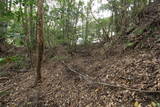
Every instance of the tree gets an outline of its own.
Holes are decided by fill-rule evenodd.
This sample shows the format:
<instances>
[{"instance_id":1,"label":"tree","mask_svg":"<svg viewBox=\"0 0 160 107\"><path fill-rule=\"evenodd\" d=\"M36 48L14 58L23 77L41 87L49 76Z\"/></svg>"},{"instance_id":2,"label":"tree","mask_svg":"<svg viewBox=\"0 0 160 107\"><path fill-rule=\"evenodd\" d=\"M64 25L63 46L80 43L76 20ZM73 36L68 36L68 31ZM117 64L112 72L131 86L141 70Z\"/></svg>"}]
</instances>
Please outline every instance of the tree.
<instances>
[{"instance_id":1,"label":"tree","mask_svg":"<svg viewBox=\"0 0 160 107\"><path fill-rule=\"evenodd\" d=\"M41 68L43 56L43 46L44 42L43 38L44 32L43 26L44 20L44 8L43 6L44 0L38 0L37 2L38 8L37 13L38 17L37 24L37 58L36 73L36 79L35 84L39 83L40 81L41 83Z\"/></svg>"},{"instance_id":2,"label":"tree","mask_svg":"<svg viewBox=\"0 0 160 107\"><path fill-rule=\"evenodd\" d=\"M49 45L51 46L59 44L64 44L68 46L70 47L68 48L72 48L73 45L73 48L76 44L76 41L78 37L79 34L80 36L80 29L77 27L79 27L78 22L80 22L81 17L83 14L83 7L84 3L80 0L81 1L67 0L55 0L56 5L52 8L50 10L52 11L49 11L48 8L48 6L46 6L45 15L45 30L46 34L45 39L48 44ZM49 14L48 15L48 10L49 12Z\"/></svg>"},{"instance_id":3,"label":"tree","mask_svg":"<svg viewBox=\"0 0 160 107\"><path fill-rule=\"evenodd\" d=\"M3 53L5 46L4 48L5 42L5 34L7 31L7 21L9 18L8 19L9 14L8 7L8 1L2 0L0 0L0 53L2 51Z\"/></svg>"}]
</instances>

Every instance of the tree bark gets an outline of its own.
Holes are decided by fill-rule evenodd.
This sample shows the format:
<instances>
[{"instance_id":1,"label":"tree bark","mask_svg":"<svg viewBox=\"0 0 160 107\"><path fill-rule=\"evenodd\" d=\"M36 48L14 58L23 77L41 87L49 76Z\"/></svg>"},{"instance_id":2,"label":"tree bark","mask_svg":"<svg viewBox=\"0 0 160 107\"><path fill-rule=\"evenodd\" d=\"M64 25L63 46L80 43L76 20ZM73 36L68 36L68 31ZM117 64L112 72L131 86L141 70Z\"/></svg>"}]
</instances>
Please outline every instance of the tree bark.
<instances>
[{"instance_id":1,"label":"tree bark","mask_svg":"<svg viewBox=\"0 0 160 107\"><path fill-rule=\"evenodd\" d=\"M35 83L37 84L37 83L41 82L41 68L43 56L43 46L44 42L43 37L44 31L43 27L44 19L44 15L43 17L44 13L44 7L43 6L44 0L38 0L37 2L38 8L38 12L37 13L38 17L37 24L37 59L36 74L36 79Z\"/></svg>"},{"instance_id":2,"label":"tree bark","mask_svg":"<svg viewBox=\"0 0 160 107\"><path fill-rule=\"evenodd\" d=\"M7 50L5 44L6 46L5 39L6 41L5 35L7 31L7 22L2 20L0 22L0 52L5 52ZM7 1L5 0L0 0L0 5L2 5L0 12L0 17L3 17L4 15L5 12L6 14L7 10Z\"/></svg>"}]
</instances>

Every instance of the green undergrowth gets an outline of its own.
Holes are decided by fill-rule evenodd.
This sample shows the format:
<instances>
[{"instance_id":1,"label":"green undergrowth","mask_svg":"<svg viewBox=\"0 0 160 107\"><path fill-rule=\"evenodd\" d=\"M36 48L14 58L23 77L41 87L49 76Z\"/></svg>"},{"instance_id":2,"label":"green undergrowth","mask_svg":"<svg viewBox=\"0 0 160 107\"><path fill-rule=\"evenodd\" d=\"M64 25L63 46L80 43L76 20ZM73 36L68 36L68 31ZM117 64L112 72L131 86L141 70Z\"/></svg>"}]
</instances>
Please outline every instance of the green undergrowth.
<instances>
[{"instance_id":1,"label":"green undergrowth","mask_svg":"<svg viewBox=\"0 0 160 107\"><path fill-rule=\"evenodd\" d=\"M0 98L4 97L10 94L10 92L8 91L0 91Z\"/></svg>"},{"instance_id":2,"label":"green undergrowth","mask_svg":"<svg viewBox=\"0 0 160 107\"><path fill-rule=\"evenodd\" d=\"M20 67L24 66L25 61L25 57L23 56L18 55L14 56L9 56L1 58L0 59L0 66L2 67L7 64L14 63L15 66L19 68L22 68Z\"/></svg>"},{"instance_id":3,"label":"green undergrowth","mask_svg":"<svg viewBox=\"0 0 160 107\"><path fill-rule=\"evenodd\" d=\"M135 48L134 47L136 43L134 42L129 42L129 41L125 43L125 49L131 48Z\"/></svg>"},{"instance_id":4,"label":"green undergrowth","mask_svg":"<svg viewBox=\"0 0 160 107\"><path fill-rule=\"evenodd\" d=\"M9 57L0 58L0 64L5 64L11 62L17 62L22 59L22 56L7 56Z\"/></svg>"},{"instance_id":5,"label":"green undergrowth","mask_svg":"<svg viewBox=\"0 0 160 107\"><path fill-rule=\"evenodd\" d=\"M56 61L60 61L65 60L69 58L68 56L56 56L52 57L52 60Z\"/></svg>"}]
</instances>

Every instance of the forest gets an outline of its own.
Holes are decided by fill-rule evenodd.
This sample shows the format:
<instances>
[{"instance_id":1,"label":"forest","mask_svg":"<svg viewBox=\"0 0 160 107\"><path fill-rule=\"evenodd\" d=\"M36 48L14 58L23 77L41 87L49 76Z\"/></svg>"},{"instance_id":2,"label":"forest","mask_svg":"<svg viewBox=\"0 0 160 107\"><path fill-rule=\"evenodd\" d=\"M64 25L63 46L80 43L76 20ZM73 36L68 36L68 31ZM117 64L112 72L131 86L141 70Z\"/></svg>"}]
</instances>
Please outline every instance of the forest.
<instances>
[{"instance_id":1,"label":"forest","mask_svg":"<svg viewBox=\"0 0 160 107\"><path fill-rule=\"evenodd\" d=\"M0 107L160 107L160 0L0 0Z\"/></svg>"}]
</instances>

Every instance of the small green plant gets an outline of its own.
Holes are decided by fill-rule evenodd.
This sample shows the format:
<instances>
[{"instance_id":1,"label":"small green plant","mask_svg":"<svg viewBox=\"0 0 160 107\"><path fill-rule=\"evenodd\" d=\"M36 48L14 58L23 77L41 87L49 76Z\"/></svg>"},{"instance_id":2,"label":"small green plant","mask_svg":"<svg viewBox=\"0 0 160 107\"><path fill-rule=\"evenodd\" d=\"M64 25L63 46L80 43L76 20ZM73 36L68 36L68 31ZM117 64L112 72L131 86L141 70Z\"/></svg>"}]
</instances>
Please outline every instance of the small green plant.
<instances>
[{"instance_id":1,"label":"small green plant","mask_svg":"<svg viewBox=\"0 0 160 107\"><path fill-rule=\"evenodd\" d=\"M133 42L128 42L125 44L125 48L131 48L136 44Z\"/></svg>"},{"instance_id":2,"label":"small green plant","mask_svg":"<svg viewBox=\"0 0 160 107\"><path fill-rule=\"evenodd\" d=\"M7 62L6 61L6 59L4 58L0 58L0 64Z\"/></svg>"},{"instance_id":3,"label":"small green plant","mask_svg":"<svg viewBox=\"0 0 160 107\"><path fill-rule=\"evenodd\" d=\"M134 43L132 42L130 42L126 44L128 45L126 46L130 47L134 45Z\"/></svg>"},{"instance_id":4,"label":"small green plant","mask_svg":"<svg viewBox=\"0 0 160 107\"><path fill-rule=\"evenodd\" d=\"M15 60L16 66L18 68L23 68L25 65L25 57L21 56L17 56Z\"/></svg>"},{"instance_id":5,"label":"small green plant","mask_svg":"<svg viewBox=\"0 0 160 107\"><path fill-rule=\"evenodd\" d=\"M67 56L55 56L51 59L58 61L64 60L68 58Z\"/></svg>"},{"instance_id":6,"label":"small green plant","mask_svg":"<svg viewBox=\"0 0 160 107\"><path fill-rule=\"evenodd\" d=\"M20 56L8 56L10 57L0 58L0 64L4 64L12 62L19 62L17 61L22 60L22 57Z\"/></svg>"},{"instance_id":7,"label":"small green plant","mask_svg":"<svg viewBox=\"0 0 160 107\"><path fill-rule=\"evenodd\" d=\"M133 32L135 35L139 35L143 33L145 31L142 29L138 29Z\"/></svg>"},{"instance_id":8,"label":"small green plant","mask_svg":"<svg viewBox=\"0 0 160 107\"><path fill-rule=\"evenodd\" d=\"M10 94L10 92L6 91L0 91L0 98L6 96Z\"/></svg>"},{"instance_id":9,"label":"small green plant","mask_svg":"<svg viewBox=\"0 0 160 107\"><path fill-rule=\"evenodd\" d=\"M4 65L10 63L15 63L16 67L21 68L23 65L24 67L24 62L25 58L22 56L17 56L19 55L15 56L11 56L3 58L0 58L0 65Z\"/></svg>"}]
</instances>

